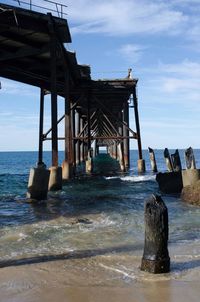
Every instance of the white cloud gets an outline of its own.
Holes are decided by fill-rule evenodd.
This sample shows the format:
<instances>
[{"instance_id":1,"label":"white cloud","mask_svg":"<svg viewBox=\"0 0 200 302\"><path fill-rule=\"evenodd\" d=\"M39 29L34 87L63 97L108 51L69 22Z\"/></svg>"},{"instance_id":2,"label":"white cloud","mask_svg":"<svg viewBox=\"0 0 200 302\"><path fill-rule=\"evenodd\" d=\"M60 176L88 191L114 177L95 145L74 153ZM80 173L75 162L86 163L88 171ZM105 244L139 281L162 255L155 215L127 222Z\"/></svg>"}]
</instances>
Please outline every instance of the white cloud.
<instances>
[{"instance_id":1,"label":"white cloud","mask_svg":"<svg viewBox=\"0 0 200 302\"><path fill-rule=\"evenodd\" d=\"M138 1L134 0L112 0L108 1L102 0L98 0L94 1L90 0L77 0L76 2L68 0L68 18L73 25L72 28L72 33L103 33L116 36L121 35L128 35L136 33L146 33L150 34L162 32L170 32L177 31L178 28L183 26L187 19L187 18L181 11L171 8L166 2L145 0Z\"/></svg>"},{"instance_id":2,"label":"white cloud","mask_svg":"<svg viewBox=\"0 0 200 302\"><path fill-rule=\"evenodd\" d=\"M121 55L129 62L133 63L137 62L141 58L143 53L144 47L140 46L141 45L130 44L126 44L122 46L121 47L118 51L120 55Z\"/></svg>"}]
</instances>

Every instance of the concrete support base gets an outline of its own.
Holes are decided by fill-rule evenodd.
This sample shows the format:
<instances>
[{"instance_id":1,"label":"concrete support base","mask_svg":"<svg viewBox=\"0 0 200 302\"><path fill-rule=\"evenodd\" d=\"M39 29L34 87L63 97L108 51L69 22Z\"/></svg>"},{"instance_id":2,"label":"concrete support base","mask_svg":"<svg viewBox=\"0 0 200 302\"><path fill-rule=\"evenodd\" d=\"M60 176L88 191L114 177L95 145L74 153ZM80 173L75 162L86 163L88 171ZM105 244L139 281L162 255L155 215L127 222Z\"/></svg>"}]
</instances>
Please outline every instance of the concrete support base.
<instances>
[{"instance_id":1,"label":"concrete support base","mask_svg":"<svg viewBox=\"0 0 200 302\"><path fill-rule=\"evenodd\" d=\"M125 172L126 171L124 163L122 160L119 161L120 167L121 172Z\"/></svg>"},{"instance_id":2,"label":"concrete support base","mask_svg":"<svg viewBox=\"0 0 200 302\"><path fill-rule=\"evenodd\" d=\"M50 172L51 171L47 170L45 165L41 165L36 168L31 168L30 172L29 177L28 187L27 198L38 200L43 200L47 199L48 188Z\"/></svg>"},{"instance_id":3,"label":"concrete support base","mask_svg":"<svg viewBox=\"0 0 200 302\"><path fill-rule=\"evenodd\" d=\"M85 165L86 169L86 173L91 173L93 170L93 159L90 157L89 156L85 163L86 167Z\"/></svg>"},{"instance_id":4,"label":"concrete support base","mask_svg":"<svg viewBox=\"0 0 200 302\"><path fill-rule=\"evenodd\" d=\"M49 185L49 190L52 191L61 190L62 188L62 169L61 167L57 167L53 166L49 168L50 172Z\"/></svg>"},{"instance_id":5,"label":"concrete support base","mask_svg":"<svg viewBox=\"0 0 200 302\"><path fill-rule=\"evenodd\" d=\"M146 170L145 164L145 160L141 159L139 159L137 163L138 168L138 172L141 173L145 172Z\"/></svg>"},{"instance_id":6,"label":"concrete support base","mask_svg":"<svg viewBox=\"0 0 200 302\"><path fill-rule=\"evenodd\" d=\"M162 173L160 172L156 174L156 181L158 182L159 188L163 193L171 194L176 193L180 193L183 187L182 178L181 172L168 172Z\"/></svg>"},{"instance_id":7,"label":"concrete support base","mask_svg":"<svg viewBox=\"0 0 200 302\"><path fill-rule=\"evenodd\" d=\"M189 185L192 185L200 179L200 169L185 169L187 170L182 170L182 175L183 187L185 187Z\"/></svg>"},{"instance_id":8,"label":"concrete support base","mask_svg":"<svg viewBox=\"0 0 200 302\"><path fill-rule=\"evenodd\" d=\"M62 166L62 179L64 180L68 180L72 178L73 178L74 174L74 169L73 164L71 164L67 161L63 161Z\"/></svg>"}]
</instances>

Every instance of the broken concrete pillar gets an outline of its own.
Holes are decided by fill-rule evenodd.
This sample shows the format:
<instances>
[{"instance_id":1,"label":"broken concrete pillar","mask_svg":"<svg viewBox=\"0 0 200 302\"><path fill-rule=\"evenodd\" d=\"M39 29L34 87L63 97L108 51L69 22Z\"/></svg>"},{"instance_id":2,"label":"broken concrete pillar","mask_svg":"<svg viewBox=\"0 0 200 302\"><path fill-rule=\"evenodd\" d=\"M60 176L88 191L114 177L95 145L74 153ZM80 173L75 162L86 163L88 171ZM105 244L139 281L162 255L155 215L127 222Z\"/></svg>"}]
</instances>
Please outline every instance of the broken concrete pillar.
<instances>
[{"instance_id":1,"label":"broken concrete pillar","mask_svg":"<svg viewBox=\"0 0 200 302\"><path fill-rule=\"evenodd\" d=\"M166 206L161 197L156 195L152 195L147 201L145 207L145 239L144 252L141 265L141 270L156 274L163 273L168 273L170 270L170 260L168 250L168 211Z\"/></svg>"}]
</instances>

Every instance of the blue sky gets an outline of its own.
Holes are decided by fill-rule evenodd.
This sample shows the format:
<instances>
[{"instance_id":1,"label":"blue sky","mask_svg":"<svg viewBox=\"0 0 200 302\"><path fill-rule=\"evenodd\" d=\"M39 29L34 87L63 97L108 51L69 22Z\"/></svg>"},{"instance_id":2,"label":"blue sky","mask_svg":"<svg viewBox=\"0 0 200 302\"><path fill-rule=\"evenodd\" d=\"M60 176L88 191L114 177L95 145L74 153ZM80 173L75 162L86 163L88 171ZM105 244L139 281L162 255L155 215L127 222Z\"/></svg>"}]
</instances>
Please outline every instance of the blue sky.
<instances>
[{"instance_id":1,"label":"blue sky","mask_svg":"<svg viewBox=\"0 0 200 302\"><path fill-rule=\"evenodd\" d=\"M70 50L75 50L79 64L90 64L93 78L113 78L126 77L128 68L132 68L134 77L139 78L138 87L139 112L140 116L142 143L144 149L150 146L154 148L186 148L190 146L199 149L200 118L200 25L199 21L200 13L200 0L125 0L121 1L115 0L74 0L63 1L57 1L67 5L68 21L72 37L72 43L65 46ZM38 142L38 127L39 89L1 78L2 86L0 93L0 151L13 150L37 150ZM45 111L45 129L49 129L50 123L49 99L47 97ZM62 115L63 100L59 99L59 115ZM132 148L137 148L136 141L132 141ZM131 124L133 129L135 129L134 119L132 117ZM45 142L45 149L49 149L50 144ZM61 137L63 129L62 124L59 129ZM13 1L1 1L0 2L13 3ZM35 0L34 4L43 2ZM130 115L134 116L132 110Z\"/></svg>"}]
</instances>

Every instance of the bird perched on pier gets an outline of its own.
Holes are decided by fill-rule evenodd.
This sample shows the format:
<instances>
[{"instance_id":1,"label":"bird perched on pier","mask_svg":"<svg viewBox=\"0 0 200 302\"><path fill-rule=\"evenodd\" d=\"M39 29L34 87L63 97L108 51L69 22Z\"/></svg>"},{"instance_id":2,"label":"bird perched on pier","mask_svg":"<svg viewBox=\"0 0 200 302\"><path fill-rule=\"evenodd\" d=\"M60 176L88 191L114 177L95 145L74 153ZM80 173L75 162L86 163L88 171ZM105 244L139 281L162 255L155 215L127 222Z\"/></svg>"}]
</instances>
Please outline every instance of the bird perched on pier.
<instances>
[{"instance_id":1,"label":"bird perched on pier","mask_svg":"<svg viewBox=\"0 0 200 302\"><path fill-rule=\"evenodd\" d=\"M132 69L130 67L128 70L128 76L125 78L129 79L133 79L132 74Z\"/></svg>"}]
</instances>

